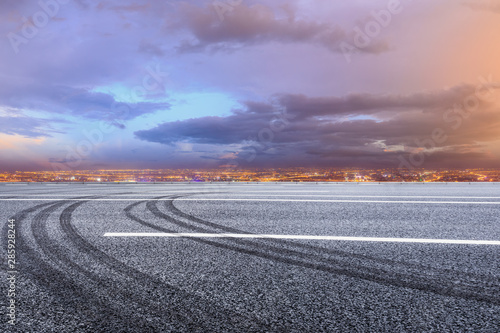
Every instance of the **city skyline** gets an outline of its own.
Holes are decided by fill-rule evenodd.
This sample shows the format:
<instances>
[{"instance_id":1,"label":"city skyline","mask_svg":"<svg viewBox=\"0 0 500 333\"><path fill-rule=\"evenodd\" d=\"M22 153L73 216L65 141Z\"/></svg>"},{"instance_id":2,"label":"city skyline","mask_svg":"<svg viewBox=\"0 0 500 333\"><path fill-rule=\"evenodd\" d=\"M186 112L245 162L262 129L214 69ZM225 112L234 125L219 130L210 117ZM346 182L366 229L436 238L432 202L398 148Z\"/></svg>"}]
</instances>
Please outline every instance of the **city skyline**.
<instances>
[{"instance_id":1,"label":"city skyline","mask_svg":"<svg viewBox=\"0 0 500 333\"><path fill-rule=\"evenodd\" d=\"M434 1L386 0L346 2L310 1L247 1L239 0L189 1L129 1L44 0L0 2L0 85L0 172L29 171L63 171L114 169L236 169L240 170L294 167L316 168L465 169L500 169L500 45L500 9L495 1Z\"/></svg>"},{"instance_id":2,"label":"city skyline","mask_svg":"<svg viewBox=\"0 0 500 333\"><path fill-rule=\"evenodd\" d=\"M245 169L232 169L224 168L199 170L201 169L160 169L154 170L150 169L130 170L81 170L59 171L23 172L0 172L0 183L14 183L18 182L35 183L45 183L49 182L62 183L154 183L191 182L325 182L474 182L500 182L500 169L435 170L417 169L410 170L396 169L370 169L348 168L299 168Z\"/></svg>"}]
</instances>

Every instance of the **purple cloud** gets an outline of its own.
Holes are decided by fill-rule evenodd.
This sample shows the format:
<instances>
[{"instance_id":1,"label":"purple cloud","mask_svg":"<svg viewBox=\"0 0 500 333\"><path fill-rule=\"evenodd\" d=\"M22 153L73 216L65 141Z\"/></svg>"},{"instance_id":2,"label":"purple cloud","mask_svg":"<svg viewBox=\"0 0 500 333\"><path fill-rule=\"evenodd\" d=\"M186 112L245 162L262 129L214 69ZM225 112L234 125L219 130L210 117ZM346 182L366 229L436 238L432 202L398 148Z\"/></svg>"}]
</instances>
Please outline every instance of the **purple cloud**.
<instances>
[{"instance_id":1,"label":"purple cloud","mask_svg":"<svg viewBox=\"0 0 500 333\"><path fill-rule=\"evenodd\" d=\"M176 24L171 26L175 29L184 28L192 34L193 39L183 41L179 46L179 51L186 52L212 51L237 48L247 45L276 42L283 43L302 43L322 46L334 52L342 52L340 45L344 40L352 43L354 32L347 32L338 25L319 22L313 20L297 19L293 10L289 5L283 12L284 16L280 18L272 8L261 4L248 6L243 3L235 6L229 11L224 13L224 17L219 17L212 6L201 7L185 3L181 5L179 11L181 15ZM386 41L374 41L369 46L358 50L367 53L379 53L388 51L389 48Z\"/></svg>"},{"instance_id":2,"label":"purple cloud","mask_svg":"<svg viewBox=\"0 0 500 333\"><path fill-rule=\"evenodd\" d=\"M488 158L487 151L479 152L488 143L495 142L500 130L500 116L491 103L481 103L476 111L456 128L455 118L460 114L448 114L454 105L462 103L474 90L473 86L463 85L446 90L405 95L350 94L342 97L320 97L312 98L301 95L282 95L278 99L281 103L280 107L287 110L288 125L272 133L272 140L258 140L259 131L271 128L270 121L278 114L273 104L245 102L243 110L233 110L233 114L225 117L205 117L161 124L151 129L134 132L136 137L145 141L173 145L177 142L188 142L196 144L234 145L239 144L241 148L237 155L244 161L250 152L259 156L256 163L265 165L279 160L281 164L300 166L305 162L323 164L331 162L340 163L351 161L365 165L396 165L398 156L405 156L417 149L428 149L434 156L451 156L455 159L476 154ZM436 129L441 130L444 141L428 145ZM378 119L363 119L363 116L374 116ZM463 147L470 147L464 152Z\"/></svg>"}]
</instances>

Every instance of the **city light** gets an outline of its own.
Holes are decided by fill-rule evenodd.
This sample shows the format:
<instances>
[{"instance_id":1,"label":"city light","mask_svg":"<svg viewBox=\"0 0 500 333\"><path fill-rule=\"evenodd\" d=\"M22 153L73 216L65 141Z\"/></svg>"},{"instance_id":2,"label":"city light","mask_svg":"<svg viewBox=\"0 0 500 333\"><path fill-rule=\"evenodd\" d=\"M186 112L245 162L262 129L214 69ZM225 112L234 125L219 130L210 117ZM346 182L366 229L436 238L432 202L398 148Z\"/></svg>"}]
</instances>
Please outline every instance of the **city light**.
<instances>
[{"instance_id":1,"label":"city light","mask_svg":"<svg viewBox=\"0 0 500 333\"><path fill-rule=\"evenodd\" d=\"M190 169L104 170L43 171L33 172L8 172L0 173L0 182L102 182L106 183L121 182L142 182L146 183L163 182L422 182L500 182L500 170L496 169L437 170L370 169L342 168L276 168L274 169L210 169L206 170Z\"/></svg>"}]
</instances>

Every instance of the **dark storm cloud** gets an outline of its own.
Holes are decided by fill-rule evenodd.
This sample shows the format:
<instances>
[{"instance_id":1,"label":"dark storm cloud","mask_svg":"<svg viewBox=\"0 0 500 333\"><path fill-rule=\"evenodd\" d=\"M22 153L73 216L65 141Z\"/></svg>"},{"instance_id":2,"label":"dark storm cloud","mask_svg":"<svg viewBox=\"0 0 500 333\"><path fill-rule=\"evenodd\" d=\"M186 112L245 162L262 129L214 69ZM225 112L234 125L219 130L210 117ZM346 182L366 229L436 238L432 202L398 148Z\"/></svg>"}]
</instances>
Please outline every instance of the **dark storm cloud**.
<instances>
[{"instance_id":1,"label":"dark storm cloud","mask_svg":"<svg viewBox=\"0 0 500 333\"><path fill-rule=\"evenodd\" d=\"M205 117L161 124L154 128L135 132L136 137L142 140L170 145L180 142L223 145L239 144L243 147L237 155L244 160L252 149L259 155L259 164L279 159L281 164L296 165L312 162L318 164L351 160L366 165L394 163L399 155L415 149L439 149L432 154L443 156L469 156L462 148L480 142L491 142L497 139L500 128L500 115L492 104L482 103L474 113L469 112L465 117L453 111L453 106L460 104L475 91L473 86L462 85L447 90L406 95L385 95L353 94L342 97L311 98L301 95L282 95L277 99L282 104L278 108L273 104L246 102L244 110L234 110L232 115L225 117ZM259 140L259 131L270 128L271 120L285 117L288 123L282 130L274 132L271 140ZM428 145L436 129L442 130L444 141ZM283 115L277 111L283 107L288 111ZM367 116L377 116L377 119L361 119ZM487 153L474 152L482 156Z\"/></svg>"},{"instance_id":2,"label":"dark storm cloud","mask_svg":"<svg viewBox=\"0 0 500 333\"><path fill-rule=\"evenodd\" d=\"M171 144L179 141L188 140L194 143L219 144L225 144L238 143L243 141L248 137L255 134L255 129L266 125L265 119L245 113L246 114L239 114L226 117L205 117L161 124L154 128L149 130L144 130L135 132L136 136L141 139L147 141L165 144Z\"/></svg>"},{"instance_id":3,"label":"dark storm cloud","mask_svg":"<svg viewBox=\"0 0 500 333\"><path fill-rule=\"evenodd\" d=\"M355 114L370 115L383 112L397 112L405 110L414 110L416 109L429 110L445 108L463 100L469 95L475 93L476 86L471 85L461 85L442 91L422 92L405 95L396 95L392 94L380 95L354 93L340 97L315 97L313 98L302 95L284 95L279 98L282 105L286 107L289 113L300 118L304 118L316 116L353 115Z\"/></svg>"},{"instance_id":4,"label":"dark storm cloud","mask_svg":"<svg viewBox=\"0 0 500 333\"><path fill-rule=\"evenodd\" d=\"M272 42L291 43L305 43L319 45L335 52L341 52L340 43L344 41L352 43L354 33L347 32L338 25L305 20L296 18L293 10L289 7L285 8L283 17L278 17L272 8L259 4L248 6L243 3L235 6L229 10L220 10L216 5L205 7L201 7L184 3L180 8L181 16L174 28L183 27L192 33L194 40L184 40L178 48L182 52L212 51L237 48L245 45L249 45ZM358 51L377 54L390 50L386 41L372 41L374 42Z\"/></svg>"},{"instance_id":5,"label":"dark storm cloud","mask_svg":"<svg viewBox=\"0 0 500 333\"><path fill-rule=\"evenodd\" d=\"M474 87L465 85L438 92L430 92L407 95L388 95L352 94L341 97L309 97L302 95L280 95L277 99L286 112L291 124L280 136L287 138L287 133L293 129L295 139L304 140L316 138L320 135L330 135L341 133L359 138L359 133L368 133L376 139L385 139L395 135L399 137L405 134L411 136L418 134L420 127L429 127L438 122L446 109L451 107L456 103L460 103L469 95L474 92ZM220 144L239 143L255 135L256 131L269 125L270 120L279 115L276 105L250 101L244 103L245 108L234 110L232 115L225 117L205 117L161 124L155 128L136 132L137 137L149 141L168 144L178 141L189 140L199 143L216 143ZM379 120L346 120L340 116L354 117L378 115ZM406 123L414 126L402 126Z\"/></svg>"},{"instance_id":6,"label":"dark storm cloud","mask_svg":"<svg viewBox=\"0 0 500 333\"><path fill-rule=\"evenodd\" d=\"M359 139L359 133L366 133L367 127L372 131L371 138L379 140L390 138L394 135L400 137L405 134L411 137L417 134L419 125L408 128L405 123L421 124L427 128L437 121L436 117L442 116L442 111L438 116L432 115L422 118L420 111L441 110L461 101L475 89L471 86L461 86L444 91L413 94L404 96L400 95L390 95L352 94L342 97L324 97L312 98L302 95L282 95L278 97L280 103L287 111L288 117L293 119L290 129L280 134L278 140L292 141L296 139L303 140L317 139L318 135L333 136L328 140L336 140L335 135L341 132L345 140L350 135ZM240 143L254 136L257 131L268 126L270 119L278 113L271 104L252 102L245 102L246 109L242 110L234 110L233 115L225 117L205 117L161 124L155 128L136 132L138 138L148 141L169 144L179 141L186 140L198 143L223 144ZM395 120L385 119L383 124L371 120L343 121L338 115L360 116L391 112ZM402 110L420 112L407 118L402 114L394 114ZM382 128L393 124L395 128Z\"/></svg>"}]
</instances>

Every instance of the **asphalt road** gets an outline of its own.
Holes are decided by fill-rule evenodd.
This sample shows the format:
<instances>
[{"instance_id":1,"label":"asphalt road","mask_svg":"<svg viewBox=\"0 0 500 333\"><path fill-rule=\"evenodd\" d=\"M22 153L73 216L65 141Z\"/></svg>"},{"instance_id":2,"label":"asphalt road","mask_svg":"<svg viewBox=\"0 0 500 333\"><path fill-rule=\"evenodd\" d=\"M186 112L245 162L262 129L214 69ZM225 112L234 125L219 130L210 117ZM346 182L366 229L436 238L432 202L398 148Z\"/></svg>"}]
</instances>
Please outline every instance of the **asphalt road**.
<instances>
[{"instance_id":1,"label":"asphalt road","mask_svg":"<svg viewBox=\"0 0 500 333\"><path fill-rule=\"evenodd\" d=\"M16 240L16 326L8 324L7 303L3 300L0 331L25 332L500 332L500 245L473 243L477 241L500 241L500 184L262 184L193 184L114 184L0 185L0 217L2 225L2 296L7 301L8 269L6 255L9 218L15 218ZM301 239L300 236L335 236L358 237L362 240ZM151 237L134 233L183 233L187 237ZM206 237L192 234L230 234L230 237ZM448 244L441 240L465 240L470 244ZM431 240L435 243L412 242L408 239ZM296 239L274 237L293 234ZM122 236L104 236L116 232Z\"/></svg>"}]
</instances>

